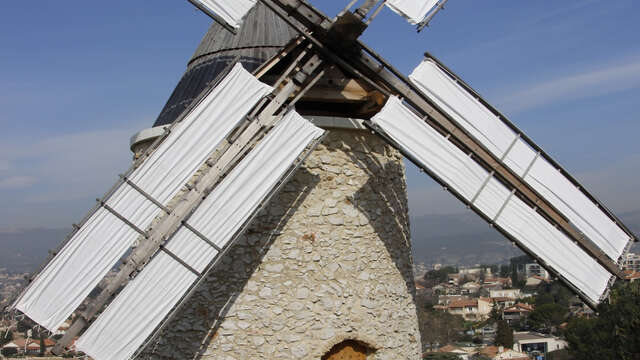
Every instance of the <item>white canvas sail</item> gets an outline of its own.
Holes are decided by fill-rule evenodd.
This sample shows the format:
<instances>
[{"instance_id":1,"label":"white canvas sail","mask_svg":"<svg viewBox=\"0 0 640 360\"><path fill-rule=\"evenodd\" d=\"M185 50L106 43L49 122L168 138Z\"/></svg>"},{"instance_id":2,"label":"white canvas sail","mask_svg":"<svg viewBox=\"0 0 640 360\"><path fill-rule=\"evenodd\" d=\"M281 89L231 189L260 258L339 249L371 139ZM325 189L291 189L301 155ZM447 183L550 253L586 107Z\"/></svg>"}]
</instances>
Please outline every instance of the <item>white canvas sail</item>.
<instances>
[{"instance_id":1,"label":"white canvas sail","mask_svg":"<svg viewBox=\"0 0 640 360\"><path fill-rule=\"evenodd\" d=\"M194 0L213 13L219 16L228 24L237 29L241 26L243 19L252 7L256 4L257 0Z\"/></svg>"},{"instance_id":2,"label":"white canvas sail","mask_svg":"<svg viewBox=\"0 0 640 360\"><path fill-rule=\"evenodd\" d=\"M617 262L633 239L593 201L563 174L529 145L511 128L472 94L465 89L450 75L431 59L426 59L413 72L409 78L422 92L481 143L498 158L504 159L504 163L518 175L522 177L525 171L530 168L523 180L533 188L568 219L572 224L616 262Z\"/></svg>"},{"instance_id":3,"label":"white canvas sail","mask_svg":"<svg viewBox=\"0 0 640 360\"><path fill-rule=\"evenodd\" d=\"M230 173L201 204L190 219L189 224L223 249L250 216L258 209L260 204L310 143L321 136L323 131L298 115L295 111L290 111L280 122ZM76 343L77 348L97 360L118 359L128 359L142 344L197 279L196 275L176 260L164 253L159 253L150 263L113 301ZM181 228L166 247L195 270L201 273L217 254L216 250L186 228Z\"/></svg>"},{"instance_id":4,"label":"white canvas sail","mask_svg":"<svg viewBox=\"0 0 640 360\"><path fill-rule=\"evenodd\" d=\"M409 154L451 189L459 194L474 207L542 260L594 303L598 303L605 292L612 275L570 239L516 196L512 196L510 191L465 153L416 115L397 98L391 97L381 112L372 118L372 122L381 128L398 146Z\"/></svg>"},{"instance_id":5,"label":"white canvas sail","mask_svg":"<svg viewBox=\"0 0 640 360\"><path fill-rule=\"evenodd\" d=\"M407 19L411 25L416 25L424 21L428 13L438 4L438 0L387 0L385 3L391 10Z\"/></svg>"},{"instance_id":6,"label":"white canvas sail","mask_svg":"<svg viewBox=\"0 0 640 360\"><path fill-rule=\"evenodd\" d=\"M262 98L271 92L272 88L260 82L238 64L173 130L160 146L128 177L131 181L162 204L167 204L187 182L204 162L214 148L239 124L254 105ZM55 331L83 301L107 273L133 244L139 234L120 219L102 207L90 217L62 249L37 276L13 306L50 331ZM105 203L140 229L146 230L161 209L127 184L122 184Z\"/></svg>"}]
</instances>

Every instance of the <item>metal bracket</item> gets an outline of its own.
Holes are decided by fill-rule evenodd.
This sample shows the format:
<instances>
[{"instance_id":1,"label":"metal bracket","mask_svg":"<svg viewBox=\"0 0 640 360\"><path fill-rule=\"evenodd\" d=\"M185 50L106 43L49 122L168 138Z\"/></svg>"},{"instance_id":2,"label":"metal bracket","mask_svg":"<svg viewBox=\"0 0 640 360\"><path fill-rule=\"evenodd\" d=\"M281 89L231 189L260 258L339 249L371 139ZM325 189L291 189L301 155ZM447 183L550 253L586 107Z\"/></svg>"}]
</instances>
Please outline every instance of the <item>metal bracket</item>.
<instances>
[{"instance_id":1,"label":"metal bracket","mask_svg":"<svg viewBox=\"0 0 640 360\"><path fill-rule=\"evenodd\" d=\"M142 230L130 221L123 216L101 199L96 199L96 200L100 206L104 208L123 222L138 233L146 238L148 238L149 237L148 233Z\"/></svg>"},{"instance_id":2,"label":"metal bracket","mask_svg":"<svg viewBox=\"0 0 640 360\"><path fill-rule=\"evenodd\" d=\"M142 195L161 209L166 213L170 213L170 211L167 207L162 204L161 203L139 187L123 174L118 175L124 182Z\"/></svg>"},{"instance_id":3,"label":"metal bracket","mask_svg":"<svg viewBox=\"0 0 640 360\"><path fill-rule=\"evenodd\" d=\"M437 6L419 25L418 23L417 32L421 32L425 27L428 27L430 22L435 16L439 11L444 9L444 6L448 0L441 0L437 5Z\"/></svg>"},{"instance_id":4,"label":"metal bracket","mask_svg":"<svg viewBox=\"0 0 640 360\"><path fill-rule=\"evenodd\" d=\"M159 248L159 249L168 255L187 269L193 273L199 278L202 274L188 264L178 256L176 254L169 250L163 245L162 244Z\"/></svg>"}]
</instances>

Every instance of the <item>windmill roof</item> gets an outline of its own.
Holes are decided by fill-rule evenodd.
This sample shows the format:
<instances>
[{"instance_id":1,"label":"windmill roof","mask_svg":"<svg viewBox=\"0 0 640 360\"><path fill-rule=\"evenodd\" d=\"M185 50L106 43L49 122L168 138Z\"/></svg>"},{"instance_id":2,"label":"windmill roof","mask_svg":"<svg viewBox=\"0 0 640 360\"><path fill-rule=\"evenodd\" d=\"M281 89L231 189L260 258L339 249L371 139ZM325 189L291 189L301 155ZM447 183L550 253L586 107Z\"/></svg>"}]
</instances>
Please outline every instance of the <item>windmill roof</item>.
<instances>
[{"instance_id":1,"label":"windmill roof","mask_svg":"<svg viewBox=\"0 0 640 360\"><path fill-rule=\"evenodd\" d=\"M155 122L154 127L172 123L212 80L226 68L228 64L240 55L240 61L248 71L253 71L270 58L284 45L297 35L296 31L288 25L267 7L259 2L247 15L242 27L234 35L215 22L211 26L188 63L187 69Z\"/></svg>"}]
</instances>

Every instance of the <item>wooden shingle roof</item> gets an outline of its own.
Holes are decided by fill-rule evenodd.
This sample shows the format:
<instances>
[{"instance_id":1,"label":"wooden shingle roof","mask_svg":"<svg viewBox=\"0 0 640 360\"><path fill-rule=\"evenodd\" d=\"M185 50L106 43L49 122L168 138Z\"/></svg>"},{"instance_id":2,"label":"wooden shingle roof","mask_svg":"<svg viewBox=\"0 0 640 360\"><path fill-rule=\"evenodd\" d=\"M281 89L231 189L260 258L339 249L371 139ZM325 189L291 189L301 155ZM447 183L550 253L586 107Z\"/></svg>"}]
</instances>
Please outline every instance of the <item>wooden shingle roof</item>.
<instances>
[{"instance_id":1,"label":"wooden shingle roof","mask_svg":"<svg viewBox=\"0 0 640 360\"><path fill-rule=\"evenodd\" d=\"M231 61L240 55L240 61L248 71L253 71L264 62L274 56L279 49L297 35L296 31L290 27L266 6L259 2L249 13L235 36L220 25L214 22L202 40L189 62L186 70L155 122L154 127L172 123L184 110L217 75L224 70Z\"/></svg>"}]
</instances>

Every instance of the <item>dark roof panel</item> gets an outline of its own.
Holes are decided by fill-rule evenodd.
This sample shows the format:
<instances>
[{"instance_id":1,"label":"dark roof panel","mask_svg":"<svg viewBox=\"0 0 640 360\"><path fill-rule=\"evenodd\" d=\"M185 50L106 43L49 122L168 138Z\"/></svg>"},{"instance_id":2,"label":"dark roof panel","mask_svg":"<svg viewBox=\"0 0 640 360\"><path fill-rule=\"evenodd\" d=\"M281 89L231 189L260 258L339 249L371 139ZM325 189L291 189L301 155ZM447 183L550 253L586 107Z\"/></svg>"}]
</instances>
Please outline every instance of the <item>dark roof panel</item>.
<instances>
[{"instance_id":1,"label":"dark roof panel","mask_svg":"<svg viewBox=\"0 0 640 360\"><path fill-rule=\"evenodd\" d=\"M268 8L259 2L248 14L242 26L235 36L216 22L212 25L202 40L188 64L187 69L155 122L154 127L172 123L212 80L236 57L240 55L240 61L248 71L252 71L259 67L263 62L274 56L279 49L297 35L296 31L290 27Z\"/></svg>"}]
</instances>

